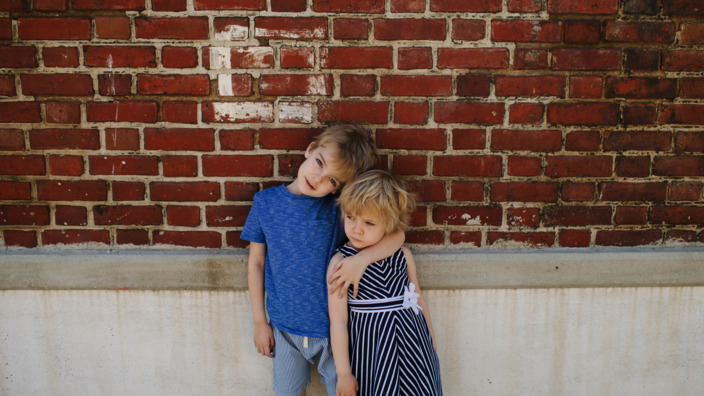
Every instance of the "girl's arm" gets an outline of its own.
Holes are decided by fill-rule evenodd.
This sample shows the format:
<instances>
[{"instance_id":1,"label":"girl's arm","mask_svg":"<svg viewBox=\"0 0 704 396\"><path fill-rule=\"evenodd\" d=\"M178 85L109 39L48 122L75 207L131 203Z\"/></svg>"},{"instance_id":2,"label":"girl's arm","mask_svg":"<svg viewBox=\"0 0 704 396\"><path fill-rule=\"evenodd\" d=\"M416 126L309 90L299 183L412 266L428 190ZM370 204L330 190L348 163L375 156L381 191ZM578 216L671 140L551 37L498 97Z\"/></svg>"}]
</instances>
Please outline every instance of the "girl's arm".
<instances>
[{"instance_id":1,"label":"girl's arm","mask_svg":"<svg viewBox=\"0 0 704 396\"><path fill-rule=\"evenodd\" d=\"M426 301L425 301L421 292L417 277L417 273L416 264L412 255L409 249L405 247L402 247L407 263L409 281L415 284L415 290L419 295L418 299L418 303L422 308L421 312L422 312L425 318L428 325L432 340L434 349L437 349L437 347L432 325L430 313Z\"/></svg>"},{"instance_id":2,"label":"girl's arm","mask_svg":"<svg viewBox=\"0 0 704 396\"><path fill-rule=\"evenodd\" d=\"M335 294L329 296L328 301L328 305L330 321L330 329L331 343L337 375L337 396L355 396L358 389L358 383L352 374L349 359L349 336L347 326L348 321L347 302L347 294L341 297ZM330 262L328 273L332 272L334 266L342 260L342 255L338 252Z\"/></svg>"},{"instance_id":3,"label":"girl's arm","mask_svg":"<svg viewBox=\"0 0 704 396\"><path fill-rule=\"evenodd\" d=\"M264 272L266 249L266 244L251 242L249 247L248 270L248 286L250 297L254 327L254 343L258 352L264 356L273 357L273 350L275 342L273 332L266 318L265 305L264 276Z\"/></svg>"},{"instance_id":4,"label":"girl's arm","mask_svg":"<svg viewBox=\"0 0 704 396\"><path fill-rule=\"evenodd\" d=\"M394 254L403 244L405 240L405 233L402 231L398 231L391 234L387 234L378 242L374 245L364 249L357 254L343 259L337 264L331 274L329 274L328 279L330 294L337 292L339 297L345 295L350 284L353 284L353 297L357 296L359 282L366 268L372 263L390 256Z\"/></svg>"}]
</instances>

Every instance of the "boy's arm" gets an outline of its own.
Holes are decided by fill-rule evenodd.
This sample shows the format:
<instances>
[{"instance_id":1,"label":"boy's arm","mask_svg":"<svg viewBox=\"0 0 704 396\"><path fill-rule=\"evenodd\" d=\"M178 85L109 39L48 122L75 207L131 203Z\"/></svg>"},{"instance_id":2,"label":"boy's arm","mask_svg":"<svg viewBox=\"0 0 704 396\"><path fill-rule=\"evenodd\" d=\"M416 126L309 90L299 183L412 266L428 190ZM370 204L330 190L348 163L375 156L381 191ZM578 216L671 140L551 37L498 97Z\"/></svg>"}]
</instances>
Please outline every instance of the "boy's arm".
<instances>
[{"instance_id":1,"label":"boy's arm","mask_svg":"<svg viewBox=\"0 0 704 396\"><path fill-rule=\"evenodd\" d=\"M421 292L417 277L417 268L412 254L409 249L403 246L403 251L407 262L407 266L409 281L415 285L415 292L419 294L418 300L417 301L421 308L421 311L425 318L429 329L434 348L437 350L436 342L433 330L429 308Z\"/></svg>"},{"instance_id":2,"label":"boy's arm","mask_svg":"<svg viewBox=\"0 0 704 396\"><path fill-rule=\"evenodd\" d=\"M405 233L402 231L398 231L391 234L387 234L378 242L374 245L364 249L357 254L343 259L336 265L331 275L328 276L330 294L338 293L338 296L343 296L351 283L353 286L353 296L357 297L358 285L360 280L367 267L372 263L390 256L394 254L403 244L405 240Z\"/></svg>"},{"instance_id":3,"label":"boy's arm","mask_svg":"<svg viewBox=\"0 0 704 396\"><path fill-rule=\"evenodd\" d=\"M337 395L345 396L350 395L356 395L358 388L358 384L351 371L348 346L349 340L348 328L347 295L341 297L335 294L328 297L328 305L330 321L330 330L332 351L338 378L337 383ZM338 262L342 259L342 255L338 252L331 261L328 270L329 274Z\"/></svg>"},{"instance_id":4,"label":"boy's arm","mask_svg":"<svg viewBox=\"0 0 704 396\"><path fill-rule=\"evenodd\" d=\"M264 356L273 357L273 348L275 343L272 329L267 321L265 307L264 272L266 249L266 244L262 243L251 242L249 250L248 267L248 283L254 326L254 341L257 351Z\"/></svg>"}]
</instances>

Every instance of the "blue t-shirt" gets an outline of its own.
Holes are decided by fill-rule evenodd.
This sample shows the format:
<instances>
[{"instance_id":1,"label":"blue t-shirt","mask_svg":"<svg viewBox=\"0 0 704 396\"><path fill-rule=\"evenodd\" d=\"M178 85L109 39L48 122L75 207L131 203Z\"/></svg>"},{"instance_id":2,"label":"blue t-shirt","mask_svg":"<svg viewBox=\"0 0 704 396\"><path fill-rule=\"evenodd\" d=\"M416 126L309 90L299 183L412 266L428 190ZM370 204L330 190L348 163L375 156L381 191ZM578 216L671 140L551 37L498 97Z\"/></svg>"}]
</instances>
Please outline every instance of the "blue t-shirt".
<instances>
[{"instance_id":1,"label":"blue t-shirt","mask_svg":"<svg viewBox=\"0 0 704 396\"><path fill-rule=\"evenodd\" d=\"M331 194L321 198L292 194L282 184L257 193L241 235L242 239L267 245L265 267L266 308L271 322L278 329L292 334L318 338L329 338L329 321L327 303L326 270L329 262L336 250L346 240L339 208L336 204L336 196Z\"/></svg>"}]
</instances>

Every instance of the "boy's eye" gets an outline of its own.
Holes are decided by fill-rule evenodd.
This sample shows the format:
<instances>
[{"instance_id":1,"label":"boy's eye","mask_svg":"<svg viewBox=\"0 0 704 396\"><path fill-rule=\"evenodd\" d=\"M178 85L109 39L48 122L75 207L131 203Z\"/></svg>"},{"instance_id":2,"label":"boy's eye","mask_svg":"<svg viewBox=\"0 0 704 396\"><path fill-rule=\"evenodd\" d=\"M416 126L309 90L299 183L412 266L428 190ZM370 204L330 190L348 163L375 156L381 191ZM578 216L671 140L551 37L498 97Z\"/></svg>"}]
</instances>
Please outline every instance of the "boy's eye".
<instances>
[{"instance_id":1,"label":"boy's eye","mask_svg":"<svg viewBox=\"0 0 704 396\"><path fill-rule=\"evenodd\" d=\"M324 165L323 164L322 161L318 158L316 158L316 163L320 166Z\"/></svg>"},{"instance_id":2,"label":"boy's eye","mask_svg":"<svg viewBox=\"0 0 704 396\"><path fill-rule=\"evenodd\" d=\"M350 215L346 215L346 218L350 220L354 220L354 217Z\"/></svg>"}]
</instances>

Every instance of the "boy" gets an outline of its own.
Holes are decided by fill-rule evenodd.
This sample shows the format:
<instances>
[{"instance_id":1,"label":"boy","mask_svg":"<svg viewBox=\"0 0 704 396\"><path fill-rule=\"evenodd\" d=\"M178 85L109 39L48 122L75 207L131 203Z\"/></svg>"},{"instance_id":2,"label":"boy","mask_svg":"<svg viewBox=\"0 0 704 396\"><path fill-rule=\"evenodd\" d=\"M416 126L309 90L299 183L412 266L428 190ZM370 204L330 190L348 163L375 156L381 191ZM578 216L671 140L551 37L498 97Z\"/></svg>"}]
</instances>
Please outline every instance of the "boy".
<instances>
[{"instance_id":1,"label":"boy","mask_svg":"<svg viewBox=\"0 0 704 396\"><path fill-rule=\"evenodd\" d=\"M345 237L335 193L359 174L373 167L377 158L373 142L365 131L353 126L334 126L323 132L306 148L305 159L298 171L296 179L288 185L269 188L256 194L241 237L250 242L248 269L248 281L254 325L254 341L257 351L262 355L274 358L273 380L275 392L280 395L305 395L305 389L309 382L309 365L320 355L318 368L329 395L336 395L336 375L329 339L329 322L327 305L326 270L327 264ZM364 268L370 263L390 255L403 244L404 234L400 232L388 236L376 245L365 250L366 255L350 257L344 265Z\"/></svg>"}]
</instances>

